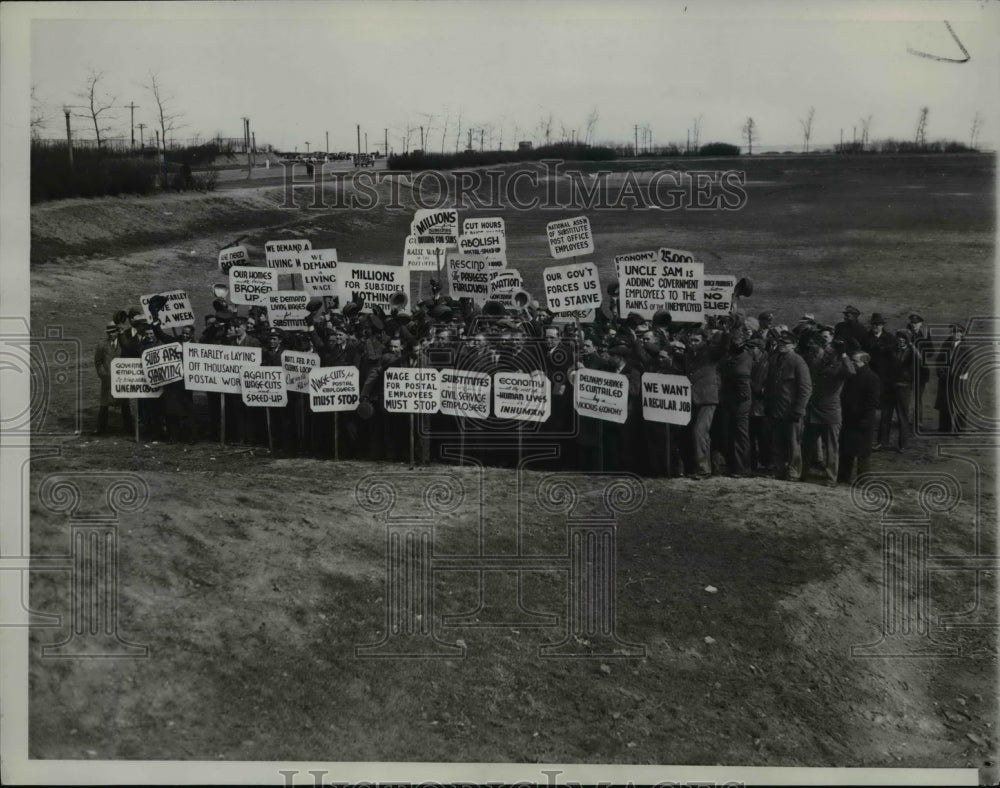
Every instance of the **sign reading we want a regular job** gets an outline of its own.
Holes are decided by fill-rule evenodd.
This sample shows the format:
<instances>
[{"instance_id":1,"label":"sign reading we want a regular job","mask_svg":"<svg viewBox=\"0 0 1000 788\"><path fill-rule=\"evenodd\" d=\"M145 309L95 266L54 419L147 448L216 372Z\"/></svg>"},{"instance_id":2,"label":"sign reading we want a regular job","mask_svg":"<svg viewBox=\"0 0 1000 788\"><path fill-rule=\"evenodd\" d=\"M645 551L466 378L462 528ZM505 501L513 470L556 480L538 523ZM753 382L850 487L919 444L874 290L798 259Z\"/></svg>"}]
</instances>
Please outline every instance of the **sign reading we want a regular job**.
<instances>
[{"instance_id":1,"label":"sign reading we want a regular job","mask_svg":"<svg viewBox=\"0 0 1000 788\"><path fill-rule=\"evenodd\" d=\"M690 253L664 249L654 252L638 252L616 256L615 260L620 285L619 302L621 314L636 313L648 320L659 310L667 310L674 320L689 322L702 322L704 314L704 264L689 261ZM685 258L685 262L672 262L665 258Z\"/></svg>"},{"instance_id":2,"label":"sign reading we want a regular job","mask_svg":"<svg viewBox=\"0 0 1000 788\"><path fill-rule=\"evenodd\" d=\"M287 405L287 393L285 388L284 371L281 367L271 366L248 366L243 368L242 375L242 400L245 405L253 407L283 407Z\"/></svg>"},{"instance_id":3,"label":"sign reading we want a regular job","mask_svg":"<svg viewBox=\"0 0 1000 788\"><path fill-rule=\"evenodd\" d=\"M408 302L412 303L409 270L400 266L393 266L373 264L339 262L337 269L339 282L337 289L342 304L349 302L356 293L365 299L363 312L371 312L372 305L376 304L387 311L391 309L392 296L400 290L406 294Z\"/></svg>"},{"instance_id":4,"label":"sign reading we want a regular job","mask_svg":"<svg viewBox=\"0 0 1000 788\"><path fill-rule=\"evenodd\" d=\"M411 223L411 235L415 236L420 244L443 244L453 249L457 244L459 224L458 219L458 211L454 209L420 209L415 212L414 218Z\"/></svg>"},{"instance_id":5,"label":"sign reading we want a regular job","mask_svg":"<svg viewBox=\"0 0 1000 788\"><path fill-rule=\"evenodd\" d=\"M490 373L465 370L441 369L440 375L441 413L452 416L481 419L489 418L490 414L492 379Z\"/></svg>"},{"instance_id":6,"label":"sign reading we want a regular job","mask_svg":"<svg viewBox=\"0 0 1000 788\"><path fill-rule=\"evenodd\" d=\"M589 219L585 216L555 221L547 224L547 232L551 256L555 259L562 259L594 253L594 244Z\"/></svg>"},{"instance_id":7,"label":"sign reading we want a regular job","mask_svg":"<svg viewBox=\"0 0 1000 788\"><path fill-rule=\"evenodd\" d=\"M450 295L454 298L470 297L477 304L481 306L489 299L490 282L492 266L487 260L477 257L460 256L454 253L449 253L447 266L449 290Z\"/></svg>"},{"instance_id":8,"label":"sign reading we want a regular job","mask_svg":"<svg viewBox=\"0 0 1000 788\"><path fill-rule=\"evenodd\" d=\"M594 263L581 263L545 268L543 274L546 296L549 312L558 313L594 309L601 306L602 296L597 268Z\"/></svg>"},{"instance_id":9,"label":"sign reading we want a regular job","mask_svg":"<svg viewBox=\"0 0 1000 788\"><path fill-rule=\"evenodd\" d=\"M494 413L497 418L526 421L543 422L549 418L551 411L551 382L543 373L513 372L500 372L494 374Z\"/></svg>"},{"instance_id":10,"label":"sign reading we want a regular job","mask_svg":"<svg viewBox=\"0 0 1000 788\"><path fill-rule=\"evenodd\" d=\"M167 301L157 315L161 323L161 328L168 329L194 325L195 320L191 303L186 291L178 290L140 296L140 306L147 322L152 322L154 318L149 310L149 301L156 295L162 295Z\"/></svg>"},{"instance_id":11,"label":"sign reading we want a regular job","mask_svg":"<svg viewBox=\"0 0 1000 788\"><path fill-rule=\"evenodd\" d=\"M430 414L437 413L440 409L441 398L440 393L440 378L439 371L433 368L415 367L390 367L385 370L384 378L383 399L385 411L389 413Z\"/></svg>"},{"instance_id":12,"label":"sign reading we want a regular job","mask_svg":"<svg viewBox=\"0 0 1000 788\"><path fill-rule=\"evenodd\" d=\"M162 388L152 388L147 381L143 369L143 363L141 358L118 358L111 359L110 373L111 397L118 399L158 398L162 393Z\"/></svg>"},{"instance_id":13,"label":"sign reading we want a regular job","mask_svg":"<svg viewBox=\"0 0 1000 788\"><path fill-rule=\"evenodd\" d=\"M265 305L267 295L277 289L278 283L278 272L274 269L246 266L234 266L229 269L229 283L230 299L233 304L252 305Z\"/></svg>"},{"instance_id":14,"label":"sign reading we want a regular job","mask_svg":"<svg viewBox=\"0 0 1000 788\"><path fill-rule=\"evenodd\" d=\"M171 383L181 381L183 377L183 360L182 345L178 343L170 343L147 348L140 354L145 377L150 386L154 388L159 388Z\"/></svg>"},{"instance_id":15,"label":"sign reading we want a regular job","mask_svg":"<svg viewBox=\"0 0 1000 788\"><path fill-rule=\"evenodd\" d=\"M629 387L628 378L622 374L590 369L578 369L576 373L574 392L574 403L576 411L582 416L619 423L625 423L628 416L628 405Z\"/></svg>"},{"instance_id":16,"label":"sign reading we want a regular job","mask_svg":"<svg viewBox=\"0 0 1000 788\"><path fill-rule=\"evenodd\" d=\"M218 261L219 270L224 274L228 273L233 266L243 266L247 264L249 260L248 252L245 246L236 246L226 248L219 252Z\"/></svg>"},{"instance_id":17,"label":"sign reading we want a regular job","mask_svg":"<svg viewBox=\"0 0 1000 788\"><path fill-rule=\"evenodd\" d=\"M299 262L299 254L312 249L311 242L307 239L297 239L295 240L269 241L265 243L265 255L267 267L274 269L283 274L294 274L301 273L302 269Z\"/></svg>"},{"instance_id":18,"label":"sign reading we want a regular job","mask_svg":"<svg viewBox=\"0 0 1000 788\"><path fill-rule=\"evenodd\" d=\"M314 412L332 412L353 411L357 409L359 404L359 368L352 366L342 366L340 367L318 367L311 370L308 383L310 399L310 409Z\"/></svg>"},{"instance_id":19,"label":"sign reading we want a regular job","mask_svg":"<svg viewBox=\"0 0 1000 788\"><path fill-rule=\"evenodd\" d=\"M641 380L643 416L644 420L683 426L689 424L691 417L691 390L689 378L683 376L654 373L644 373Z\"/></svg>"},{"instance_id":20,"label":"sign reading we want a regular job","mask_svg":"<svg viewBox=\"0 0 1000 788\"><path fill-rule=\"evenodd\" d=\"M337 278L337 252L335 248L317 250L309 250L299 254L299 262L302 272L304 289L310 296L319 297L336 294Z\"/></svg>"},{"instance_id":21,"label":"sign reading we want a regular job","mask_svg":"<svg viewBox=\"0 0 1000 788\"><path fill-rule=\"evenodd\" d=\"M243 369L248 366L260 366L262 351L260 347L227 346L202 344L188 342L183 344L184 368L184 379L185 389L196 391L207 391L237 394L241 392Z\"/></svg>"}]
</instances>

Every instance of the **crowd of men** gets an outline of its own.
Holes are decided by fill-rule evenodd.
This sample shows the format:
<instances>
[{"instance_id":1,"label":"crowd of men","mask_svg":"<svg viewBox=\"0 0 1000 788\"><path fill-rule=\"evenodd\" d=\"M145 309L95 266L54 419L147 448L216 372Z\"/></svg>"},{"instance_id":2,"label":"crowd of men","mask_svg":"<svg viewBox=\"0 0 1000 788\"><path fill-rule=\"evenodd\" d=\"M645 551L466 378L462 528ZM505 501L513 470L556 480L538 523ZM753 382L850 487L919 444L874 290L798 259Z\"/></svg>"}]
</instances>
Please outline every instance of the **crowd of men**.
<instances>
[{"instance_id":1,"label":"crowd of men","mask_svg":"<svg viewBox=\"0 0 1000 788\"><path fill-rule=\"evenodd\" d=\"M675 323L663 312L647 320L635 314L620 316L612 303L597 311L595 323L561 322L535 302L514 310L493 302L481 307L441 295L435 281L432 296L407 311L403 308L363 310L363 302L310 301L306 331L280 331L269 326L266 309L253 307L243 316L218 299L198 333L190 326L167 334L156 317L148 323L138 309L116 313L94 355L102 385L97 434L107 432L110 407L119 409L124 432L131 435L137 417L142 439L172 441L218 440L222 429L230 442L274 446L275 453L406 462L411 452L411 428L418 460L511 465L537 455L539 467L633 472L658 477L767 474L785 480L814 479L830 486L869 470L872 451L908 449L931 371L927 358L942 359L935 367L940 431L964 430L957 359L963 328L955 324L944 344L933 348L920 314L910 314L907 326L891 332L877 312L863 323L856 308L845 306L842 322L825 326L808 313L793 324L778 324L770 311L754 317L737 310L702 325ZM134 416L129 401L110 397L110 361L117 356L139 358L143 350L157 344L196 341L203 344L261 346L263 366L282 366L282 351L316 352L320 367L353 366L359 368L360 404L356 412L310 413L307 394L290 393L286 408L244 407L239 394L206 394L201 406L180 381L166 385L160 399L138 400ZM385 370L402 365L487 372L540 371L551 381L551 416L541 424L438 415L409 416L386 412L382 405ZM628 419L622 424L580 416L574 409L573 388L580 368L617 372L628 379ZM691 422L681 427L643 419L641 375L649 372L687 376L691 392Z\"/></svg>"}]
</instances>

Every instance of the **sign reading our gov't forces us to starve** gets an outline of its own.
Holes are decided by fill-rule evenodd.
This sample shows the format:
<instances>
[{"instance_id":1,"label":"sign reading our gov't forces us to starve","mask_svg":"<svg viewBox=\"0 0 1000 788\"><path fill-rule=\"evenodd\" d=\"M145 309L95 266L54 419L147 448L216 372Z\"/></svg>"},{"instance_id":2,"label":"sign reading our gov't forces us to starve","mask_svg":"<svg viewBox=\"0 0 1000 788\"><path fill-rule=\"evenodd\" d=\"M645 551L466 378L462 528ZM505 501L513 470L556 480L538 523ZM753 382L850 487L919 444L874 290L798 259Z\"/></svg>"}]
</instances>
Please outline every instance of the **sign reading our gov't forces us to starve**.
<instances>
[{"instance_id":1,"label":"sign reading our gov't forces us to starve","mask_svg":"<svg viewBox=\"0 0 1000 788\"><path fill-rule=\"evenodd\" d=\"M585 216L555 221L547 224L547 232L551 256L555 259L560 259L591 254L595 251L589 218Z\"/></svg>"},{"instance_id":2,"label":"sign reading our gov't forces us to starve","mask_svg":"<svg viewBox=\"0 0 1000 788\"><path fill-rule=\"evenodd\" d=\"M299 254L312 249L311 242L307 239L297 239L295 240L273 240L265 243L265 255L267 267L274 269L283 274L295 274L303 272L299 260Z\"/></svg>"},{"instance_id":3,"label":"sign reading our gov't forces us to starve","mask_svg":"<svg viewBox=\"0 0 1000 788\"><path fill-rule=\"evenodd\" d=\"M600 306L602 298L597 268L594 263L579 263L545 268L543 278L549 311L559 313L594 309Z\"/></svg>"}]
</instances>

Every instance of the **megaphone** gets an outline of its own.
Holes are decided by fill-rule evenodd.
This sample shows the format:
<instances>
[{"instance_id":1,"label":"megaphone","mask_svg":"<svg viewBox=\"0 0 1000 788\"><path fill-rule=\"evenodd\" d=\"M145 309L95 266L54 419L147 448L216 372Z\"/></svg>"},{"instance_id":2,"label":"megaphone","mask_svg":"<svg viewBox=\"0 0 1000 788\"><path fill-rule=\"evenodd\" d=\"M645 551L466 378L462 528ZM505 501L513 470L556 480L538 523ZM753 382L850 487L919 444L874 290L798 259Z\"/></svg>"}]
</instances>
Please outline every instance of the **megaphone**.
<instances>
[{"instance_id":1,"label":"megaphone","mask_svg":"<svg viewBox=\"0 0 1000 788\"><path fill-rule=\"evenodd\" d=\"M517 288L512 291L512 303L514 304L515 308L523 310L531 303L531 295L524 288Z\"/></svg>"},{"instance_id":2,"label":"megaphone","mask_svg":"<svg viewBox=\"0 0 1000 788\"><path fill-rule=\"evenodd\" d=\"M225 283L217 283L213 285L213 293L216 298L227 300L229 293L229 286Z\"/></svg>"},{"instance_id":3,"label":"megaphone","mask_svg":"<svg viewBox=\"0 0 1000 788\"><path fill-rule=\"evenodd\" d=\"M404 291L400 290L392 294L390 301L391 308L399 310L404 309L408 302L408 296Z\"/></svg>"},{"instance_id":4,"label":"megaphone","mask_svg":"<svg viewBox=\"0 0 1000 788\"><path fill-rule=\"evenodd\" d=\"M742 277L737 283L734 290L734 295L737 297L752 297L754 286L753 280L747 277Z\"/></svg>"},{"instance_id":5,"label":"megaphone","mask_svg":"<svg viewBox=\"0 0 1000 788\"><path fill-rule=\"evenodd\" d=\"M489 300L482 306L482 314L491 317L503 317L506 313L504 306L500 302L493 300Z\"/></svg>"}]
</instances>

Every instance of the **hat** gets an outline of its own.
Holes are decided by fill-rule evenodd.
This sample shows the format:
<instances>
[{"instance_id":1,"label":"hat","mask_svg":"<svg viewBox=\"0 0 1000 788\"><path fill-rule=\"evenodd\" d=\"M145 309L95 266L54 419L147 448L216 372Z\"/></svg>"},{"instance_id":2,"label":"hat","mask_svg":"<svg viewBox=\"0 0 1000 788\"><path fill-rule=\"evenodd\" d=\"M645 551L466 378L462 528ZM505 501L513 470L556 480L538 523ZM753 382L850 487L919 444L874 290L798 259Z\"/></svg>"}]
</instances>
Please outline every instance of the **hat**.
<instances>
[{"instance_id":1,"label":"hat","mask_svg":"<svg viewBox=\"0 0 1000 788\"><path fill-rule=\"evenodd\" d=\"M900 329L895 332L895 336L898 338L902 337L908 340L910 340L912 336L911 332L905 329Z\"/></svg>"},{"instance_id":2,"label":"hat","mask_svg":"<svg viewBox=\"0 0 1000 788\"><path fill-rule=\"evenodd\" d=\"M909 321L913 323L922 322L924 321L923 317L917 313L913 313L909 315Z\"/></svg>"},{"instance_id":3,"label":"hat","mask_svg":"<svg viewBox=\"0 0 1000 788\"><path fill-rule=\"evenodd\" d=\"M132 327L139 329L145 329L149 327L149 323L144 319L140 318L132 321Z\"/></svg>"},{"instance_id":4,"label":"hat","mask_svg":"<svg viewBox=\"0 0 1000 788\"><path fill-rule=\"evenodd\" d=\"M236 314L228 310L220 310L216 312L216 316L218 320L225 321L231 320L236 317Z\"/></svg>"},{"instance_id":5,"label":"hat","mask_svg":"<svg viewBox=\"0 0 1000 788\"><path fill-rule=\"evenodd\" d=\"M806 313L800 318L800 322L804 322L807 321L811 322L815 322L815 316L811 314Z\"/></svg>"},{"instance_id":6,"label":"hat","mask_svg":"<svg viewBox=\"0 0 1000 788\"><path fill-rule=\"evenodd\" d=\"M886 322L880 313L873 313L869 322L873 325L885 325Z\"/></svg>"},{"instance_id":7,"label":"hat","mask_svg":"<svg viewBox=\"0 0 1000 788\"><path fill-rule=\"evenodd\" d=\"M113 332L117 332L117 326L114 322L110 322L106 324L105 331L109 333Z\"/></svg>"},{"instance_id":8,"label":"hat","mask_svg":"<svg viewBox=\"0 0 1000 788\"><path fill-rule=\"evenodd\" d=\"M766 320L773 319L774 313L770 311L764 311L759 314L758 320Z\"/></svg>"},{"instance_id":9,"label":"hat","mask_svg":"<svg viewBox=\"0 0 1000 788\"><path fill-rule=\"evenodd\" d=\"M797 340L796 336L789 331L781 331L777 340L781 343L790 344L795 344Z\"/></svg>"},{"instance_id":10,"label":"hat","mask_svg":"<svg viewBox=\"0 0 1000 788\"><path fill-rule=\"evenodd\" d=\"M631 350L627 345L619 344L613 347L609 350L609 354L618 356L627 357L631 355Z\"/></svg>"},{"instance_id":11,"label":"hat","mask_svg":"<svg viewBox=\"0 0 1000 788\"><path fill-rule=\"evenodd\" d=\"M320 309L323 305L323 300L318 298L314 298L309 300L306 306L306 310L311 313L316 311Z\"/></svg>"},{"instance_id":12,"label":"hat","mask_svg":"<svg viewBox=\"0 0 1000 788\"><path fill-rule=\"evenodd\" d=\"M856 308L852 306L848 305L843 309L843 314L848 315L846 314L860 315L860 311Z\"/></svg>"},{"instance_id":13,"label":"hat","mask_svg":"<svg viewBox=\"0 0 1000 788\"><path fill-rule=\"evenodd\" d=\"M128 316L130 319L143 314L142 310L135 307L133 307L128 310Z\"/></svg>"},{"instance_id":14,"label":"hat","mask_svg":"<svg viewBox=\"0 0 1000 788\"><path fill-rule=\"evenodd\" d=\"M125 321L129 319L127 312L123 310L118 310L113 316L114 323L120 323Z\"/></svg>"}]
</instances>

